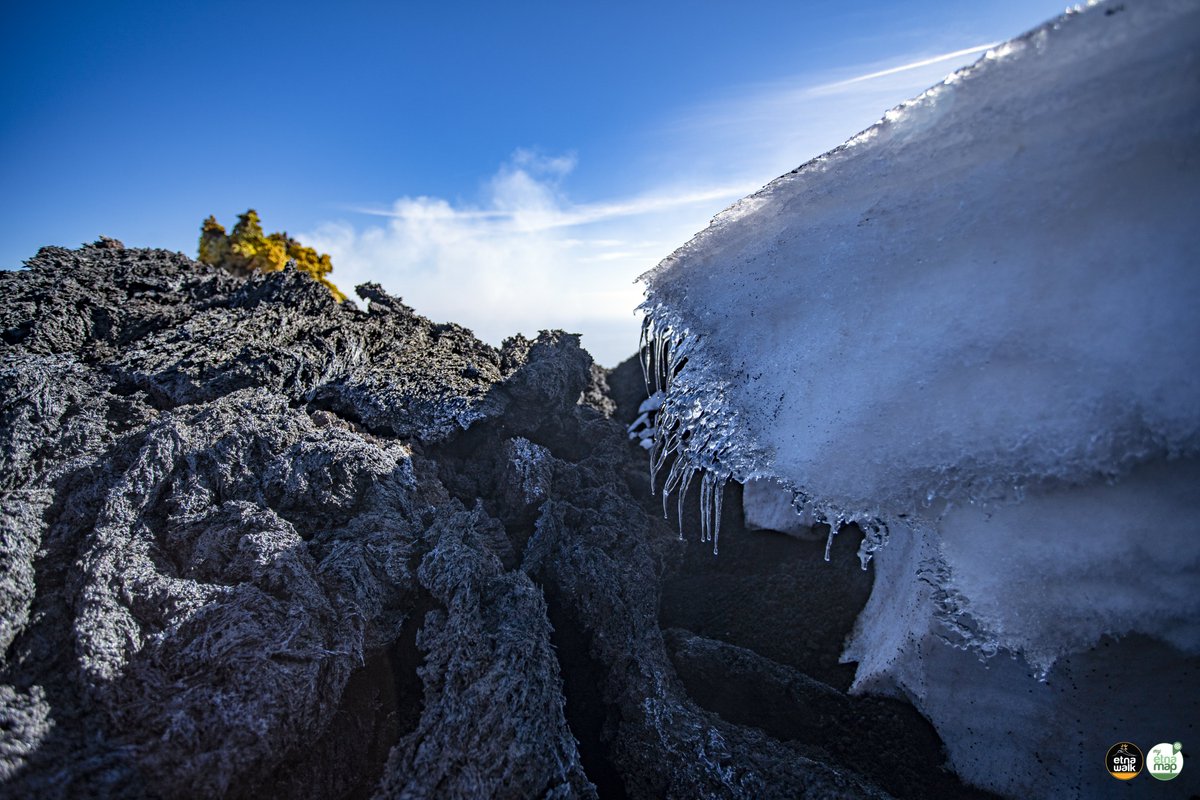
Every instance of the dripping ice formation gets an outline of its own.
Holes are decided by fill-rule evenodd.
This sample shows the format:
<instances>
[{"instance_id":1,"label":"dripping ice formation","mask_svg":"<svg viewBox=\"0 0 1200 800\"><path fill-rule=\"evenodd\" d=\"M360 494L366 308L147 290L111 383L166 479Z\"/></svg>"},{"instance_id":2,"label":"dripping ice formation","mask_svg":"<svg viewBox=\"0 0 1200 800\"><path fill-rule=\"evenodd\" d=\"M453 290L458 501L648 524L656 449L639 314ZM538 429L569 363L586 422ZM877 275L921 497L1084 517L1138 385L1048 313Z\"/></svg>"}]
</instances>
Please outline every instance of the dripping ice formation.
<instances>
[{"instance_id":1,"label":"dripping ice formation","mask_svg":"<svg viewBox=\"0 0 1200 800\"><path fill-rule=\"evenodd\" d=\"M738 203L644 277L647 378L662 391L651 469L670 466L665 490L682 497L697 477L713 506L725 480L771 479L794 491L797 507L837 529L853 521L865 532L860 556L874 561L874 589L844 655L858 664L856 690L906 694L939 730L953 766L966 780L1013 797L1105 797L1129 789L1093 767L1114 740L1155 741L1200 719L1196 678L1200 654L1200 115L1200 5L1190 0L1125 1L1079 8L987 53L980 61L884 116L876 125ZM719 534L707 510L704 536Z\"/></svg>"},{"instance_id":2,"label":"dripping ice formation","mask_svg":"<svg viewBox=\"0 0 1200 800\"><path fill-rule=\"evenodd\" d=\"M677 391L673 396L667 393L672 374L677 374L684 359L686 338L671 339L664 335L652 333L647 316L640 350L645 381L652 393L639 410L646 414L655 413L650 443L650 492L655 492L659 472L666 464L670 464L662 490L664 518L669 518L669 502L672 495L676 497L680 539L684 537L683 522L685 505L692 480L700 473L700 541L713 543L713 555L719 554L719 536L725 486L730 477L713 461L694 461L685 447L694 439L701 436L708 442L713 435L704 425L708 420L721 418L718 414L706 415L701 403L689 404L682 403ZM631 427L631 437L642 418L638 418Z\"/></svg>"}]
</instances>

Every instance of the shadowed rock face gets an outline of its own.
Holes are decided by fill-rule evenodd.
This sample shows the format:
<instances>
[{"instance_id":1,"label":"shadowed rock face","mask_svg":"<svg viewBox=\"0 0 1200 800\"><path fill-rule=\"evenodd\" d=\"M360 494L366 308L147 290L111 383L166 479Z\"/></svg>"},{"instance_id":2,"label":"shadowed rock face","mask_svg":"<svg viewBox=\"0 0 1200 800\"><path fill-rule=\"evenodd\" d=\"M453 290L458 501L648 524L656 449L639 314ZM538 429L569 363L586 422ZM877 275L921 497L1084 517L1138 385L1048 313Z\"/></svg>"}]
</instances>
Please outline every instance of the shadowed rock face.
<instances>
[{"instance_id":1,"label":"shadowed rock face","mask_svg":"<svg viewBox=\"0 0 1200 800\"><path fill-rule=\"evenodd\" d=\"M6 796L189 797L875 797L884 793L818 746L755 725L752 707L730 722L694 703L675 671L658 622L663 577L679 565L684 547L646 503L645 468L610 415L617 406L574 336L554 332L491 349L458 325L434 325L376 286L362 287L370 310L334 302L325 288L293 270L240 279L164 251L127 249L104 240L76 251L44 247L24 271L0 273L0 785ZM676 634L675 656L697 685L721 679L721 662L699 671L696 654L721 651ZM780 682L773 662L742 658L737 674L761 668L763 685Z\"/></svg>"}]
</instances>

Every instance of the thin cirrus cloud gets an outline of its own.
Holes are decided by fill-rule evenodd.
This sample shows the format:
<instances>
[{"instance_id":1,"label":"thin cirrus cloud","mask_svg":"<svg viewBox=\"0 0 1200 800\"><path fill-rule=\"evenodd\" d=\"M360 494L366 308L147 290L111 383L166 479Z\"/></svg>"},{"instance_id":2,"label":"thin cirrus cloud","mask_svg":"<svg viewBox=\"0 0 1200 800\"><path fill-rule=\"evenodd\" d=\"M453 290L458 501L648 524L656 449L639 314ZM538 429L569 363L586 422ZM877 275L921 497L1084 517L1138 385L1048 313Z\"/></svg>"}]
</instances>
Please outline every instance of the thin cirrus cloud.
<instances>
[{"instance_id":1,"label":"thin cirrus cloud","mask_svg":"<svg viewBox=\"0 0 1200 800\"><path fill-rule=\"evenodd\" d=\"M987 44L975 46L876 71L821 86L814 87L808 91L814 94L826 93L866 81L873 80L911 71L978 54L998 46L1001 42L994 42Z\"/></svg>"},{"instance_id":2,"label":"thin cirrus cloud","mask_svg":"<svg viewBox=\"0 0 1200 800\"><path fill-rule=\"evenodd\" d=\"M928 87L991 45L982 45L939 55L911 58L901 63L861 65L858 69L750 87L729 98L683 112L643 138L655 165L653 186L630 196L601 202L575 200L567 190L576 158L518 150L484 185L480 202L471 206L435 197L402 197L386 206L347 209L378 221L361 224L333 220L299 237L333 256L338 282L348 289L364 281L376 281L430 318L462 323L493 345L516 332L532 336L545 327L583 333L583 344L600 363L611 367L636 351L639 323L633 312L642 295L634 280L704 227L716 213L778 175L846 140L879 118L883 112Z\"/></svg>"},{"instance_id":3,"label":"thin cirrus cloud","mask_svg":"<svg viewBox=\"0 0 1200 800\"><path fill-rule=\"evenodd\" d=\"M803 78L764 83L680 114L659 132L660 137L700 143L700 147L667 149L708 174L729 177L751 174L769 179L789 171L810 158L833 149L877 121L887 111L941 81L951 71L974 62L978 55L996 45L984 44L938 54L918 56L810 75Z\"/></svg>"},{"instance_id":4,"label":"thin cirrus cloud","mask_svg":"<svg viewBox=\"0 0 1200 800\"><path fill-rule=\"evenodd\" d=\"M512 230L527 233L580 226L619 218L665 212L695 204L727 199L758 187L747 184L684 191L678 194L660 194L640 196L617 202L580 204L570 206L499 209L467 209L451 210L452 214L464 219L506 221ZM413 216L411 208L394 206L390 209L359 207L352 209L358 213L395 219ZM602 239L593 241L602 245L621 244L620 240ZM529 162L527 155L523 160Z\"/></svg>"}]
</instances>

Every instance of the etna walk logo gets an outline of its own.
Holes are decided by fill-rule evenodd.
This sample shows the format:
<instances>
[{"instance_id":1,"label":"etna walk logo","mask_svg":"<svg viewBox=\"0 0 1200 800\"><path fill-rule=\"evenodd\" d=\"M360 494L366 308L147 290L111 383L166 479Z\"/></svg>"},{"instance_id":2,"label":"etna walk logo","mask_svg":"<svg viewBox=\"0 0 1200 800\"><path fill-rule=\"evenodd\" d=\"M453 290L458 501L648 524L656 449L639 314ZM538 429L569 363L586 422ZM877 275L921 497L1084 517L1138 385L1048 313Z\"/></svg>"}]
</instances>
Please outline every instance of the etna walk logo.
<instances>
[{"instance_id":1,"label":"etna walk logo","mask_svg":"<svg viewBox=\"0 0 1200 800\"><path fill-rule=\"evenodd\" d=\"M1109 749L1106 758L1106 765L1111 775L1118 780L1131 780L1141 772L1144 764L1144 758L1142 752L1137 746L1129 742L1119 742Z\"/></svg>"}]
</instances>

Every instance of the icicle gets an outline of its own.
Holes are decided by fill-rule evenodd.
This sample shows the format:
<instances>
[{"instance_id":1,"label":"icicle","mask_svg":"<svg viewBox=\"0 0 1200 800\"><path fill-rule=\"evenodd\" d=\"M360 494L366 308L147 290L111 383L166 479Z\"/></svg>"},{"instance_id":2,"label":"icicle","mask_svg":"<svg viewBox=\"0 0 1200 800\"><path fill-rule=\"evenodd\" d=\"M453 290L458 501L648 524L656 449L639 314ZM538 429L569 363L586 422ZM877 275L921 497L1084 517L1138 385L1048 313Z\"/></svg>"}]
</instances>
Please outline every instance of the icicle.
<instances>
[{"instance_id":1,"label":"icicle","mask_svg":"<svg viewBox=\"0 0 1200 800\"><path fill-rule=\"evenodd\" d=\"M830 530L827 539L824 555L824 559L827 563L831 561L831 549L833 541L839 531L842 521L840 516L830 521Z\"/></svg>"},{"instance_id":2,"label":"icicle","mask_svg":"<svg viewBox=\"0 0 1200 800\"><path fill-rule=\"evenodd\" d=\"M648 313L643 319L639 341L639 360L641 364L645 386L649 395L650 392L650 379L649 372L650 350L650 339L652 328L652 317Z\"/></svg>"},{"instance_id":3,"label":"icicle","mask_svg":"<svg viewBox=\"0 0 1200 800\"><path fill-rule=\"evenodd\" d=\"M644 424L648 424L653 413L653 440L644 444L649 451L651 494L657 492L660 472L667 471L661 488L664 516L669 519L669 500L672 493L677 494L676 507L680 539L684 538L683 529L685 505L691 485L698 478L700 482L699 514L701 542L712 542L714 555L718 553L724 489L729 477L727 470L704 469L701 464L716 465L719 454L727 448L731 438L728 420L712 420L706 412L712 402L721 402L724 388L722 384L701 395L680 379L690 354L695 354L696 341L685 328L655 314L658 308L645 308L640 341L639 358L648 392L651 396L660 395L661 399L652 410L646 404L638 410L647 414Z\"/></svg>"},{"instance_id":4,"label":"icicle","mask_svg":"<svg viewBox=\"0 0 1200 800\"><path fill-rule=\"evenodd\" d=\"M659 426L655 437L656 449L652 453L652 484L658 471L662 469L668 457L678 449L679 441L677 434L664 426Z\"/></svg>"},{"instance_id":5,"label":"icicle","mask_svg":"<svg viewBox=\"0 0 1200 800\"><path fill-rule=\"evenodd\" d=\"M663 488L662 498L663 502L663 506L664 520L669 519L668 508L668 501L672 493L675 492L682 478L685 467L685 460L678 456L673 463Z\"/></svg>"},{"instance_id":6,"label":"icicle","mask_svg":"<svg viewBox=\"0 0 1200 800\"><path fill-rule=\"evenodd\" d=\"M659 349L662 344L662 332L658 330L653 330L650 334L649 348L646 354L646 362L650 375L650 379L647 385L652 392L661 391L663 382L659 380Z\"/></svg>"},{"instance_id":7,"label":"icicle","mask_svg":"<svg viewBox=\"0 0 1200 800\"><path fill-rule=\"evenodd\" d=\"M665 392L668 388L664 379L664 365L668 348L668 339L665 334L661 333L656 335L656 344L654 369L656 390Z\"/></svg>"},{"instance_id":8,"label":"icicle","mask_svg":"<svg viewBox=\"0 0 1200 800\"><path fill-rule=\"evenodd\" d=\"M680 368L683 360L686 356L687 349L684 345L685 340L683 336L679 335L672 344L669 356L666 365L666 381L669 387L671 380Z\"/></svg>"},{"instance_id":9,"label":"icicle","mask_svg":"<svg viewBox=\"0 0 1200 800\"><path fill-rule=\"evenodd\" d=\"M717 556L723 501L723 496L726 479L722 478L714 481L715 486L714 505L713 548L713 555Z\"/></svg>"},{"instance_id":10,"label":"icicle","mask_svg":"<svg viewBox=\"0 0 1200 800\"><path fill-rule=\"evenodd\" d=\"M683 540L683 518L685 501L690 484L696 470L691 465L685 467L683 477L681 481L677 502L677 515L680 539Z\"/></svg>"},{"instance_id":11,"label":"icicle","mask_svg":"<svg viewBox=\"0 0 1200 800\"><path fill-rule=\"evenodd\" d=\"M651 497L655 494L656 488L656 480L655 457L656 453L661 446L660 434L657 432L653 440L653 444L649 452L649 468L650 490Z\"/></svg>"}]
</instances>

